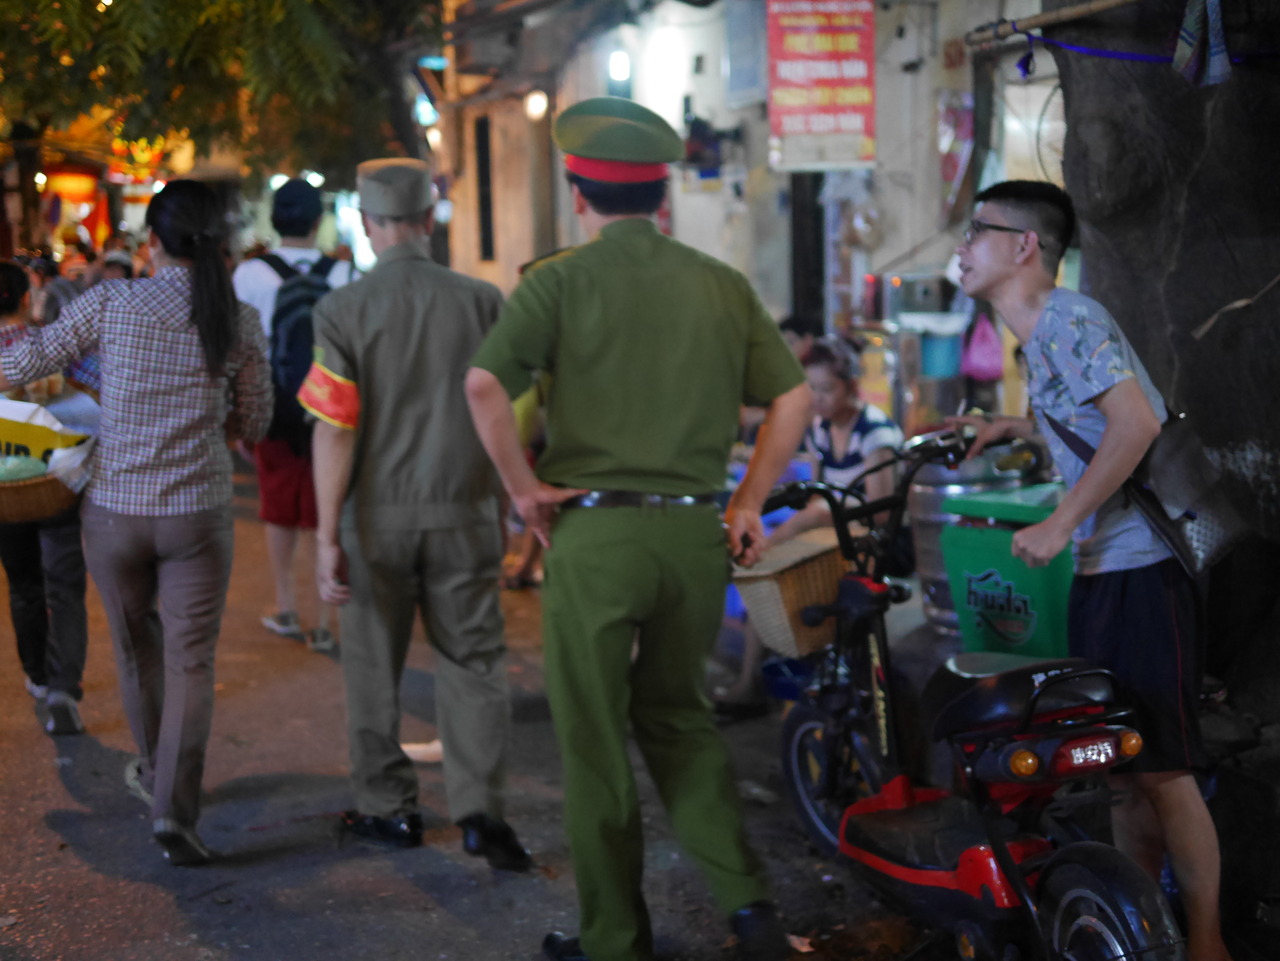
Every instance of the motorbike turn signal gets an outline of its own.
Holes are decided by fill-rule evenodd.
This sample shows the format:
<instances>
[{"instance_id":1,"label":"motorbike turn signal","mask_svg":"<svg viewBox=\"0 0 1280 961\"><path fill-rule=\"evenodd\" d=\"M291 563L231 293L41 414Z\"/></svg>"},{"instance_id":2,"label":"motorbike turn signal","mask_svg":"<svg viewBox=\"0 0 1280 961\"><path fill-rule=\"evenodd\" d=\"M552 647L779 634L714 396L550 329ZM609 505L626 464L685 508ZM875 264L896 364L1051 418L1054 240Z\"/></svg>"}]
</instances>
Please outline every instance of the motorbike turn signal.
<instances>
[{"instance_id":1,"label":"motorbike turn signal","mask_svg":"<svg viewBox=\"0 0 1280 961\"><path fill-rule=\"evenodd\" d=\"M1018 777L1030 777L1036 774L1040 767L1040 759L1032 750L1020 749L1011 754L1008 761L1011 772Z\"/></svg>"},{"instance_id":2,"label":"motorbike turn signal","mask_svg":"<svg viewBox=\"0 0 1280 961\"><path fill-rule=\"evenodd\" d=\"M1120 743L1120 754L1125 757L1133 757L1139 754L1143 748L1143 740L1140 734L1134 730L1128 730L1122 735Z\"/></svg>"}]
</instances>

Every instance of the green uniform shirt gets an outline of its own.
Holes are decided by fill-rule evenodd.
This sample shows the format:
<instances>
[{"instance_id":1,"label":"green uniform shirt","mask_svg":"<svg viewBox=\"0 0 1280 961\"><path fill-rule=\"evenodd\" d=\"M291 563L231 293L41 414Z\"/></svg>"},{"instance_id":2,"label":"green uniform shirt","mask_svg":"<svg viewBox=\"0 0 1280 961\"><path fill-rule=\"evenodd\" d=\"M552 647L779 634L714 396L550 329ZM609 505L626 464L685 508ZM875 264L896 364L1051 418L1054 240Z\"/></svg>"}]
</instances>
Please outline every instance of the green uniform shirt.
<instances>
[{"instance_id":1,"label":"green uniform shirt","mask_svg":"<svg viewBox=\"0 0 1280 961\"><path fill-rule=\"evenodd\" d=\"M342 526L396 530L442 529L499 520L499 480L475 432L462 386L469 360L497 319L503 297L494 285L463 276L433 262L423 245L406 242L383 251L375 268L361 279L325 294L313 312L317 365L335 377L353 383L360 396L352 477L343 512Z\"/></svg>"},{"instance_id":2,"label":"green uniform shirt","mask_svg":"<svg viewBox=\"0 0 1280 961\"><path fill-rule=\"evenodd\" d=\"M662 235L648 218L628 218L608 224L594 241L551 256L531 268L504 308L499 321L471 363L494 374L513 398L528 390L532 371L552 374L547 416L547 448L536 467L540 479L555 485L679 495L715 492L723 488L728 454L736 436L740 403L763 405L803 382L804 374L744 276L727 265Z\"/></svg>"}]
</instances>

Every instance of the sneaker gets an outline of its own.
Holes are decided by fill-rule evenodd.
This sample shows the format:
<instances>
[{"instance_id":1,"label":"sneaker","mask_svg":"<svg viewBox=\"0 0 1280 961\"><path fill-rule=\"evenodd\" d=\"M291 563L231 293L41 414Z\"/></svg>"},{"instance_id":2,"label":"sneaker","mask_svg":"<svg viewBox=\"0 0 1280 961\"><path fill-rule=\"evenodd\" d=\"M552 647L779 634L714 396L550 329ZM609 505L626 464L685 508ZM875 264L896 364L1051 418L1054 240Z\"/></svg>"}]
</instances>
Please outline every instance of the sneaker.
<instances>
[{"instance_id":1,"label":"sneaker","mask_svg":"<svg viewBox=\"0 0 1280 961\"><path fill-rule=\"evenodd\" d=\"M142 782L142 761L141 757L135 757L127 763L124 773L124 782L127 789L132 795L151 807L154 801L152 793L146 789Z\"/></svg>"},{"instance_id":2,"label":"sneaker","mask_svg":"<svg viewBox=\"0 0 1280 961\"><path fill-rule=\"evenodd\" d=\"M57 736L82 734L85 729L79 714L77 703L70 694L60 691L50 691L46 697L45 702L49 715L44 728L49 734Z\"/></svg>"},{"instance_id":3,"label":"sneaker","mask_svg":"<svg viewBox=\"0 0 1280 961\"><path fill-rule=\"evenodd\" d=\"M328 653L334 651L337 647L337 642L332 632L328 628L318 627L310 631L307 636L307 645L310 650L319 653Z\"/></svg>"},{"instance_id":4,"label":"sneaker","mask_svg":"<svg viewBox=\"0 0 1280 961\"><path fill-rule=\"evenodd\" d=\"M302 640L304 636L296 613L292 611L282 611L275 614L264 616L261 620L262 625L269 630L278 635L295 639Z\"/></svg>"},{"instance_id":5,"label":"sneaker","mask_svg":"<svg viewBox=\"0 0 1280 961\"><path fill-rule=\"evenodd\" d=\"M29 676L24 678L26 691L36 700L44 700L49 693L46 685L40 685L33 682Z\"/></svg>"}]
</instances>

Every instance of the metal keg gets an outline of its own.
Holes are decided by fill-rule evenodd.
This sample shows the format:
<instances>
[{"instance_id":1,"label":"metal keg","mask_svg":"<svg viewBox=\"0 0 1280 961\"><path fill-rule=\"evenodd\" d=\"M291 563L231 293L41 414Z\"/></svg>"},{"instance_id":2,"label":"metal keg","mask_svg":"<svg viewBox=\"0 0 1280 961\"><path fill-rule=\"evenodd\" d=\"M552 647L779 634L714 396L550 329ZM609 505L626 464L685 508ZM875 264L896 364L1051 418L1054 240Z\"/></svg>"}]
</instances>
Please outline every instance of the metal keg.
<instances>
[{"instance_id":1,"label":"metal keg","mask_svg":"<svg viewBox=\"0 0 1280 961\"><path fill-rule=\"evenodd\" d=\"M941 463L927 463L915 476L909 492L908 504L923 610L930 623L941 633L958 633L959 623L954 607L940 541L941 530L960 521L960 516L942 511L942 504L948 497L1021 487L1026 482L1022 469L1001 470L995 464L1009 449L1001 447L986 451L952 469Z\"/></svg>"}]
</instances>

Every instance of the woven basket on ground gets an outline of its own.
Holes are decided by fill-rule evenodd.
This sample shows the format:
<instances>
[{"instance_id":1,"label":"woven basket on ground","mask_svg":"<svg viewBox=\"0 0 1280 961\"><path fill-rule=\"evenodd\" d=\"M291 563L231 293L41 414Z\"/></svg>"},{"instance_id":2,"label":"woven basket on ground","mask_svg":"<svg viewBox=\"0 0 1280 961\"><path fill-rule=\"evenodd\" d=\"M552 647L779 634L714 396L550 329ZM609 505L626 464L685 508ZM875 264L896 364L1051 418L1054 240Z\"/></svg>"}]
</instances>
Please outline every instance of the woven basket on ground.
<instances>
[{"instance_id":1,"label":"woven basket on ground","mask_svg":"<svg viewBox=\"0 0 1280 961\"><path fill-rule=\"evenodd\" d=\"M801 619L801 612L806 606L831 603L835 598L839 579L849 568L849 562L842 557L836 544L834 531L828 529L805 533L770 550L762 562L751 569L735 569L734 582L741 594L751 622L766 646L784 656L797 657L819 650L834 641L835 620L831 619L816 627L806 626Z\"/></svg>"},{"instance_id":2,"label":"woven basket on ground","mask_svg":"<svg viewBox=\"0 0 1280 961\"><path fill-rule=\"evenodd\" d=\"M23 480L0 483L0 523L12 523L38 521L60 514L73 506L80 496L73 492L56 477L47 475Z\"/></svg>"}]
</instances>

